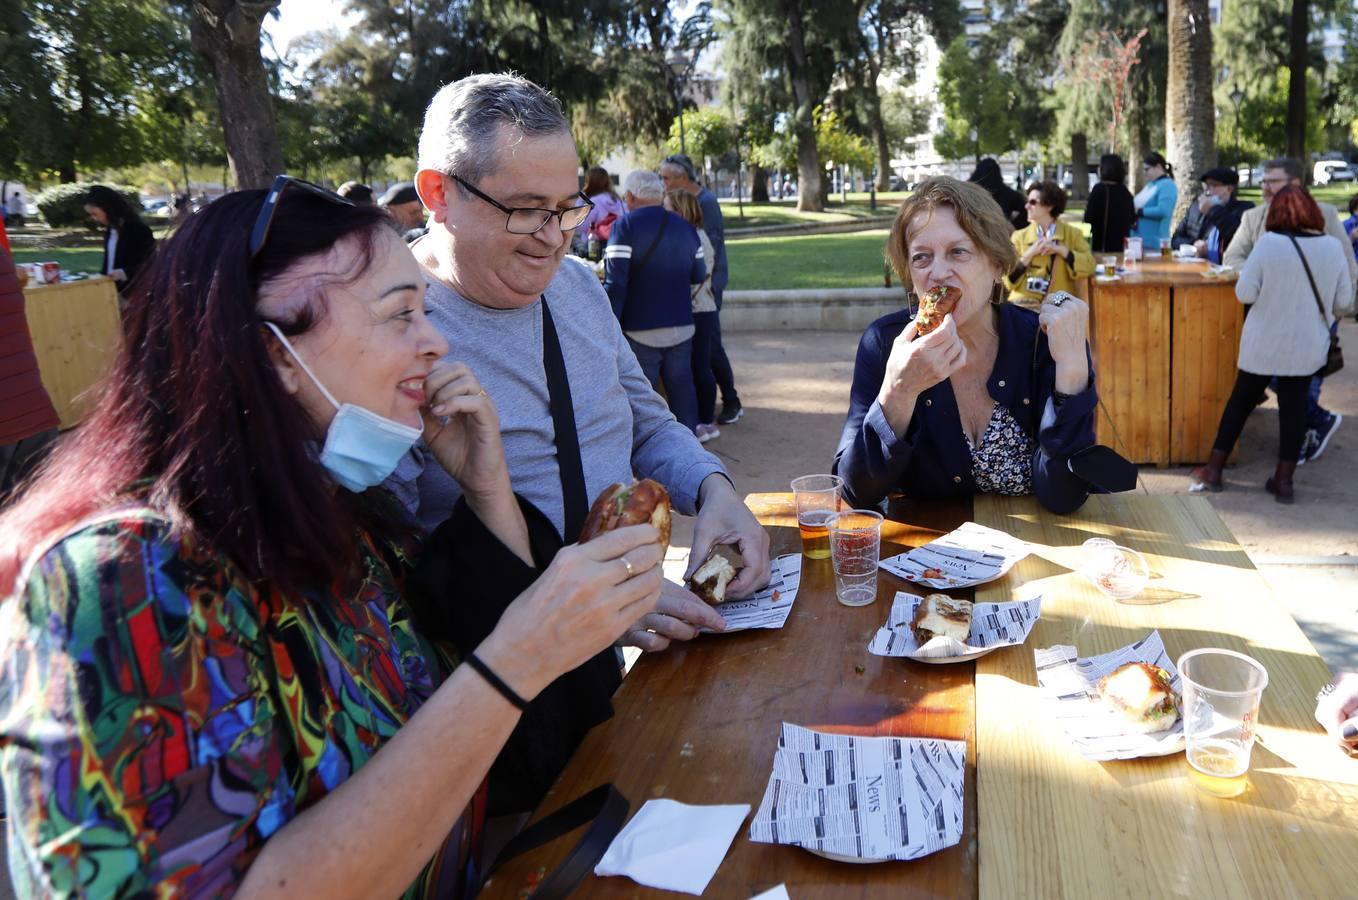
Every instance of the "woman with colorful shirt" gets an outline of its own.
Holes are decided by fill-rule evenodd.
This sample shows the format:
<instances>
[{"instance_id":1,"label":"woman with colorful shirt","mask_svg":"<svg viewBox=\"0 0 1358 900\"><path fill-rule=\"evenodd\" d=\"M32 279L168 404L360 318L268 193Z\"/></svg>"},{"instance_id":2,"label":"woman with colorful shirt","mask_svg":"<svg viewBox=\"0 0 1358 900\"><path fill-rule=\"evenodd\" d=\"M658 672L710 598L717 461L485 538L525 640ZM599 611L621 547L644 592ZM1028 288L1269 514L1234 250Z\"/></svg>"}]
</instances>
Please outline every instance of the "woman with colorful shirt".
<instances>
[{"instance_id":1,"label":"woman with colorful shirt","mask_svg":"<svg viewBox=\"0 0 1358 900\"><path fill-rule=\"evenodd\" d=\"M423 315L424 280L381 210L355 206L303 182L280 177L272 190L229 194L187 220L131 293L124 348L93 415L0 521L0 768L8 801L11 874L21 896L282 895L461 897L475 888L486 774L528 698L613 643L658 598L660 549L650 526L617 531L585 546L563 548L548 565L535 544L536 517L511 491L494 405L465 365L440 362L449 348ZM489 637L461 660L425 626L458 599L449 583L411 595L419 543L379 484L419 437L465 489L465 503L442 529L443 546L494 547L529 571Z\"/></svg>"},{"instance_id":2,"label":"woman with colorful shirt","mask_svg":"<svg viewBox=\"0 0 1358 900\"><path fill-rule=\"evenodd\" d=\"M900 207L887 242L888 257L902 282L917 296L944 286L960 291L960 299L938 328L921 337L911 310L890 314L871 323L860 342L850 395L850 406L833 466L843 479L846 500L858 507L874 506L892 492L923 499L972 496L979 493L1032 494L1049 509L1062 513L1077 509L1088 496L1088 485L1072 474L1066 463L1071 454L1094 444L1094 414L1098 400L1087 346L1088 308L1080 299L1063 295L1045 300L1039 313L1006 302L1002 279L1018 263L1008 225L998 205L982 187L945 177L925 180Z\"/></svg>"}]
</instances>

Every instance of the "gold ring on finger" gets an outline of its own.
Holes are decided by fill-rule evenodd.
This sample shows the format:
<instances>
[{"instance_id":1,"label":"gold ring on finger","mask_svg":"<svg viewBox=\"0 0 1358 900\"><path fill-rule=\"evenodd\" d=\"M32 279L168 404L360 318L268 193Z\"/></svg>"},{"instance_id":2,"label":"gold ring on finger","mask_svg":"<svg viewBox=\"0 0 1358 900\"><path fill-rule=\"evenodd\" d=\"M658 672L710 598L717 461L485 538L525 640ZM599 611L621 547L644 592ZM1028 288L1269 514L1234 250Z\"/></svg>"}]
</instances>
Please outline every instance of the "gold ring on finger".
<instances>
[{"instance_id":1,"label":"gold ring on finger","mask_svg":"<svg viewBox=\"0 0 1358 900\"><path fill-rule=\"evenodd\" d=\"M629 579L635 575L634 566L627 557L624 555L619 558L624 565Z\"/></svg>"},{"instance_id":2,"label":"gold ring on finger","mask_svg":"<svg viewBox=\"0 0 1358 900\"><path fill-rule=\"evenodd\" d=\"M478 391L478 395L483 398L488 396L486 390L485 392L484 388Z\"/></svg>"}]
</instances>

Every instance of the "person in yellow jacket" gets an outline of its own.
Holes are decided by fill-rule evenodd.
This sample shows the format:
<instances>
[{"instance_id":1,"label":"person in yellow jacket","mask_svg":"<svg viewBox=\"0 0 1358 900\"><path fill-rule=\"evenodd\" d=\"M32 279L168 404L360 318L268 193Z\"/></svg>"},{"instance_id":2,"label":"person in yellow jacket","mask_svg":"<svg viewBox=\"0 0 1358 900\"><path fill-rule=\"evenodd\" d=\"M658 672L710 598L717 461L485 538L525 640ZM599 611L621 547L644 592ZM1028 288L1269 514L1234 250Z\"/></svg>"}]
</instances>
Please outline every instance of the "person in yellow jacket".
<instances>
[{"instance_id":1,"label":"person in yellow jacket","mask_svg":"<svg viewBox=\"0 0 1358 900\"><path fill-rule=\"evenodd\" d=\"M1032 184L1027 191L1026 207L1030 222L1028 226L1011 234L1011 241L1020 258L1015 267L1003 280L1011 302L1034 310L1039 309L1044 295L1058 291L1069 291L1078 295L1085 293L1076 289L1076 282L1093 274L1095 263L1086 238L1078 227L1058 219L1066 207L1067 195L1054 181L1045 181Z\"/></svg>"}]
</instances>

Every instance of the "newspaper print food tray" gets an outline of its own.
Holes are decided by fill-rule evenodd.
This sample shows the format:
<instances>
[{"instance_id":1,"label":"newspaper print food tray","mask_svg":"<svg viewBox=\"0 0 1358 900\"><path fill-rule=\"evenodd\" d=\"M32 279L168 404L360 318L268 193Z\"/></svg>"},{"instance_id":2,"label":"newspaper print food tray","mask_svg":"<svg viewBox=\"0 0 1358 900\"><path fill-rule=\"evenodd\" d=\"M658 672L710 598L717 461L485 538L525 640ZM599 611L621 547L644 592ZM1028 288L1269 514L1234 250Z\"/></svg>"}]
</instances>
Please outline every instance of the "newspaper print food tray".
<instances>
[{"instance_id":1,"label":"newspaper print food tray","mask_svg":"<svg viewBox=\"0 0 1358 900\"><path fill-rule=\"evenodd\" d=\"M1031 552L1026 543L1004 532L968 521L959 528L925 545L881 561L880 567L906 580L944 591L978 585L1003 576L1019 561Z\"/></svg>"},{"instance_id":2,"label":"newspaper print food tray","mask_svg":"<svg viewBox=\"0 0 1358 900\"><path fill-rule=\"evenodd\" d=\"M1085 659L1078 658L1075 646L1062 645L1034 651L1038 679L1049 712L1072 739L1077 751L1087 759L1100 761L1169 755L1183 750L1185 745L1182 717L1168 730L1146 734L1129 732L1121 715L1099 698L1098 681L1126 663L1145 662L1158 666L1170 674L1173 688L1177 693L1182 691L1179 673L1169 658L1158 631L1152 631L1146 638L1109 653Z\"/></svg>"},{"instance_id":3,"label":"newspaper print food tray","mask_svg":"<svg viewBox=\"0 0 1358 900\"><path fill-rule=\"evenodd\" d=\"M929 664L950 664L975 659L1001 647L1018 645L1026 640L1040 614L1042 597L1007 603L977 603L973 605L971 631L965 644L949 637L936 637L920 646L910 626L916 608L925 598L899 591L895 596L886 624L878 630L867 649L876 656L906 657Z\"/></svg>"},{"instance_id":4,"label":"newspaper print food tray","mask_svg":"<svg viewBox=\"0 0 1358 900\"><path fill-rule=\"evenodd\" d=\"M964 741L887 737L878 738L828 734L783 722L768 787L748 832L751 841L797 846L822 856L854 862L915 859L959 843L963 824L963 800L966 746Z\"/></svg>"},{"instance_id":5,"label":"newspaper print food tray","mask_svg":"<svg viewBox=\"0 0 1358 900\"><path fill-rule=\"evenodd\" d=\"M726 634L753 629L777 629L782 627L789 616L799 588L802 556L799 552L776 557L772 562L770 583L750 598L725 602L714 607L726 622L726 629L721 632L705 632Z\"/></svg>"}]
</instances>

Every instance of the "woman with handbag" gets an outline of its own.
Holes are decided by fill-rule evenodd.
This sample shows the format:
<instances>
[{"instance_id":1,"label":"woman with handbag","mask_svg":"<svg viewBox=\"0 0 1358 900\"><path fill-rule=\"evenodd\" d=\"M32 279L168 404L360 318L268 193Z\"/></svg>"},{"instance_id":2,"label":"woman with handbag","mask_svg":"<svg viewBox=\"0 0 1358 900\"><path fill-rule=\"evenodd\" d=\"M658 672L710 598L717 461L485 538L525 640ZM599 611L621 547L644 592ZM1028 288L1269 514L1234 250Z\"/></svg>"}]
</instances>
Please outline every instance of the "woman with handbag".
<instances>
[{"instance_id":1,"label":"woman with handbag","mask_svg":"<svg viewBox=\"0 0 1358 900\"><path fill-rule=\"evenodd\" d=\"M1324 217L1314 200L1301 188L1288 187L1279 192L1269 206L1263 235L1252 250L1236 284L1237 299L1251 306L1241 337L1236 384L1224 410L1208 463L1193 470L1190 491L1221 491L1222 469L1262 391L1272 378L1277 377L1280 438L1277 471L1264 485L1280 504L1294 502L1293 478L1306 428L1305 413L1307 392L1313 375L1333 373L1342 365L1337 338L1331 334L1335 309L1345 303L1345 292L1351 290L1346 250L1337 239L1325 233Z\"/></svg>"}]
</instances>

